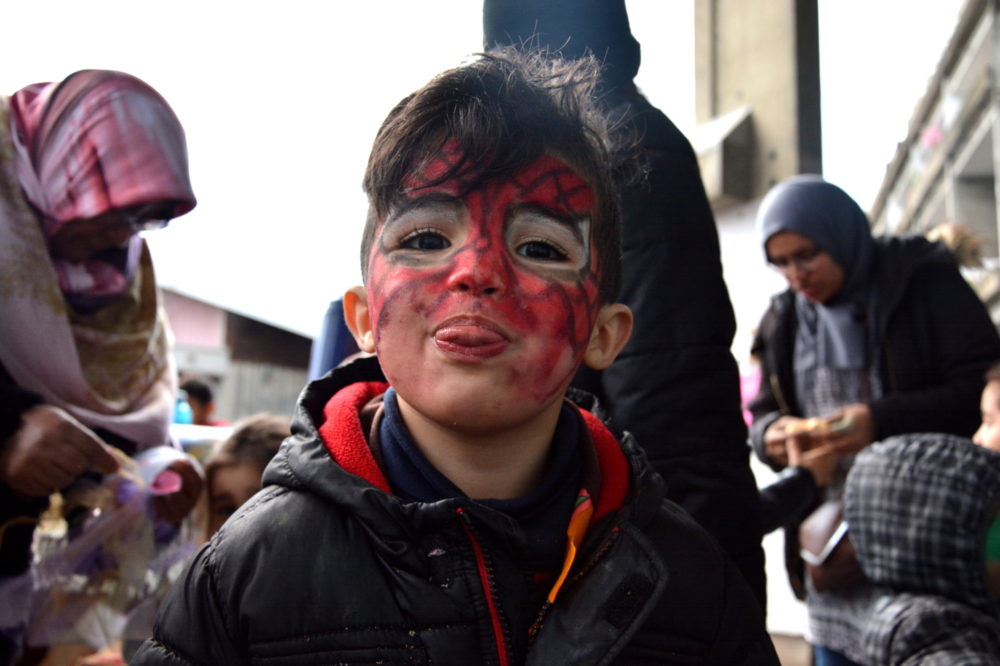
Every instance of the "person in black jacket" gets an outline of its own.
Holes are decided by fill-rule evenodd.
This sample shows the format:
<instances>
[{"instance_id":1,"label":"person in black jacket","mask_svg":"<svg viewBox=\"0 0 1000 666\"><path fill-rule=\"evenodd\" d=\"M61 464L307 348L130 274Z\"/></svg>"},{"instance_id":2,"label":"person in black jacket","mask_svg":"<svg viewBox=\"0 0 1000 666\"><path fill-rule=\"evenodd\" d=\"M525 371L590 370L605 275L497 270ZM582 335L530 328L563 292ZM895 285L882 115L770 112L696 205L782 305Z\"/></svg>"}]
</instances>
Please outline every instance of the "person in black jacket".
<instances>
[{"instance_id":1,"label":"person in black jacket","mask_svg":"<svg viewBox=\"0 0 1000 666\"><path fill-rule=\"evenodd\" d=\"M746 427L741 414L738 366L730 350L737 325L722 271L717 231L691 144L668 117L650 103L633 82L640 65L640 45L632 35L624 0L483 0L484 46L530 43L551 49L570 59L591 53L601 61L600 103L622 132L638 143L643 175L622 188L623 279L616 299L632 309L636 324L628 344L610 367L600 372L583 369L574 384L599 396L617 424L634 435L666 482L668 497L685 508L732 556L763 606L766 592L757 487L750 469Z\"/></svg>"},{"instance_id":2,"label":"person in black jacket","mask_svg":"<svg viewBox=\"0 0 1000 666\"><path fill-rule=\"evenodd\" d=\"M970 437L979 424L978 406L985 370L1000 357L1000 337L978 297L963 279L948 248L921 238L872 238L867 216L843 190L817 176L797 176L778 184L765 198L758 213L758 225L766 260L786 277L790 288L775 297L760 323L753 350L762 361L760 391L751 404L753 445L762 460L778 470L788 464L788 441L795 440L800 447L834 446L848 456L823 497L839 498L852 455L878 439L913 432L941 432ZM873 588L865 583L821 593L807 578L805 594L810 616L810 638L823 658L843 659L829 663L864 662L859 639ZM798 556L797 529L786 532L786 550L793 586L802 593L802 561Z\"/></svg>"},{"instance_id":3,"label":"person in black jacket","mask_svg":"<svg viewBox=\"0 0 1000 666\"><path fill-rule=\"evenodd\" d=\"M601 114L592 106L594 64L509 51L486 54L439 76L394 107L377 135L363 182L371 204L361 254L365 284L344 294L346 322L365 355L307 386L296 415L292 434L264 473L264 489L234 514L199 554L161 609L156 631L130 663L412 663L437 664L778 663L753 594L720 547L677 506L664 500L663 486L629 436L617 437L601 419L594 398L566 391L580 363L600 369L610 364L628 337L632 314L613 299L617 292L619 207L611 166L616 160Z\"/></svg>"}]
</instances>

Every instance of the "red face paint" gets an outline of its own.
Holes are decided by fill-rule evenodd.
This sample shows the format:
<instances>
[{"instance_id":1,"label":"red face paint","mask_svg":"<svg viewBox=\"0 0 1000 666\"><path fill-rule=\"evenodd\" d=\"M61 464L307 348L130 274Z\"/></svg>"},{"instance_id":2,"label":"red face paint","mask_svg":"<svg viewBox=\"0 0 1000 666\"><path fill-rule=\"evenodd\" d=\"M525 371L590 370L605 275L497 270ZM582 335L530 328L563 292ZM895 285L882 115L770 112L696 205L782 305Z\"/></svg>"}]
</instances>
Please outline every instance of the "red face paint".
<instances>
[{"instance_id":1,"label":"red face paint","mask_svg":"<svg viewBox=\"0 0 1000 666\"><path fill-rule=\"evenodd\" d=\"M383 370L401 398L425 416L439 422L460 425L464 414L488 424L490 413L502 419L525 419L559 399L573 376L586 349L599 306L595 254L591 247L590 218L595 197L590 187L563 162L545 155L510 179L494 181L471 191L458 179L424 187L460 154L448 146L408 180L409 193L379 226L369 263L367 291L376 347Z\"/></svg>"}]
</instances>

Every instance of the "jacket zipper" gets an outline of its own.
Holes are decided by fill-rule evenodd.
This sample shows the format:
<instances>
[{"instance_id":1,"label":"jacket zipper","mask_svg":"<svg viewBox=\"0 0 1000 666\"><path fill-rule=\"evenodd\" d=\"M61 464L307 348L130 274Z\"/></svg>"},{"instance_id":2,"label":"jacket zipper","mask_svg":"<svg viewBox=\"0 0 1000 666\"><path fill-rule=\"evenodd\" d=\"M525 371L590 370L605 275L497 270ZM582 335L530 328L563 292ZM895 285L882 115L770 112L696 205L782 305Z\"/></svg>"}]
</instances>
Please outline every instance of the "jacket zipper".
<instances>
[{"instance_id":1,"label":"jacket zipper","mask_svg":"<svg viewBox=\"0 0 1000 666\"><path fill-rule=\"evenodd\" d=\"M609 536L597 551L571 578L566 581L564 587L570 587L578 581L590 571L607 552L620 534L620 529L615 527L610 530ZM535 620L528 631L529 639L529 647L543 627L546 619L551 610L553 603L546 601L541 608L538 613Z\"/></svg>"},{"instance_id":2,"label":"jacket zipper","mask_svg":"<svg viewBox=\"0 0 1000 666\"><path fill-rule=\"evenodd\" d=\"M495 577L486 560L485 553L474 532L469 519L462 508L458 508L457 512L462 519L462 526L471 544L473 550L477 568L490 615L499 662L500 666L509 666L508 643L500 609L497 602Z\"/></svg>"}]
</instances>

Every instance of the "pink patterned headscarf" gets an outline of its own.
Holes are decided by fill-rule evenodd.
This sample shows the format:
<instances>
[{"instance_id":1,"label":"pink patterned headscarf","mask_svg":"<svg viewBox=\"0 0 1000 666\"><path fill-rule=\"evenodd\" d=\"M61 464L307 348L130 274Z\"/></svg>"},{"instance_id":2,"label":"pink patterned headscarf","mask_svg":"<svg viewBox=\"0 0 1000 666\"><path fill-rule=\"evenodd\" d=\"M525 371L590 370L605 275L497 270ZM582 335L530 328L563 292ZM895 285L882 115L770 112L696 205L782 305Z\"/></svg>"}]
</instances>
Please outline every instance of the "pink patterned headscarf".
<instances>
[{"instance_id":1,"label":"pink patterned headscarf","mask_svg":"<svg viewBox=\"0 0 1000 666\"><path fill-rule=\"evenodd\" d=\"M42 395L46 403L65 409L85 425L109 431L134 443L138 450L168 443L177 376L169 350L169 333L149 253L142 238L134 236L127 246L85 262L55 261L49 247L53 235L70 220L92 218L119 208L155 204L166 218L181 215L196 205L187 174L187 158L183 132L174 114L158 94L137 78L116 72L84 70L59 83L29 86L10 97L0 96L0 363L19 386ZM113 303L83 310L78 303L98 304L102 295L115 295ZM131 256L132 269L114 259L123 255ZM79 281L67 278L75 270Z\"/></svg>"},{"instance_id":2,"label":"pink patterned headscarf","mask_svg":"<svg viewBox=\"0 0 1000 666\"><path fill-rule=\"evenodd\" d=\"M33 84L15 93L10 100L18 181L28 200L42 216L43 233L48 240L68 221L96 217L110 210L162 202L163 219L175 218L191 210L196 203L188 176L187 154L183 128L164 99L143 81L125 73L103 70L83 70L58 83ZM122 293L127 287L138 260L140 241L134 236L127 247L111 256L78 263L52 259L63 291L69 299L101 298Z\"/></svg>"}]
</instances>

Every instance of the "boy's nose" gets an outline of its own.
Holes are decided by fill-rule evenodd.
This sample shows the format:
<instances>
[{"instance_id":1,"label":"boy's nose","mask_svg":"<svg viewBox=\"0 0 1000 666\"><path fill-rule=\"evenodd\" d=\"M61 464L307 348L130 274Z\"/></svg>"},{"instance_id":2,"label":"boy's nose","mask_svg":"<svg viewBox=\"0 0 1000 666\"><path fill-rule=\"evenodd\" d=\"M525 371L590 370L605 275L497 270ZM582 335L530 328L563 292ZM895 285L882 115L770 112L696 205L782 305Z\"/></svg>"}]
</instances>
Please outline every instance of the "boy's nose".
<instances>
[{"instance_id":1,"label":"boy's nose","mask_svg":"<svg viewBox=\"0 0 1000 666\"><path fill-rule=\"evenodd\" d=\"M481 254L471 253L467 256L461 258L448 279L448 286L451 291L469 292L477 296L503 294L505 283L503 276L502 261L488 252Z\"/></svg>"}]
</instances>

